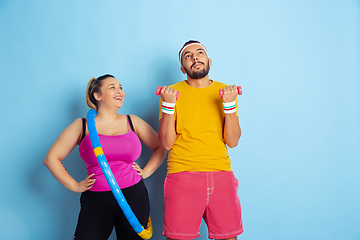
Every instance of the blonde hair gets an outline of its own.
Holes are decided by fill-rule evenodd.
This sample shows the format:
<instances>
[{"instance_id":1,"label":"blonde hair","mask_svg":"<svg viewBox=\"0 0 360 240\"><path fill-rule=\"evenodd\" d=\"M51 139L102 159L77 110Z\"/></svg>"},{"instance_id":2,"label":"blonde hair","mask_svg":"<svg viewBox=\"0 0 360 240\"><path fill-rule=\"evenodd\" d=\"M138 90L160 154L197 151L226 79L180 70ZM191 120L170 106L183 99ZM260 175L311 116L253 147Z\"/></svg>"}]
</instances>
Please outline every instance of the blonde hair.
<instances>
[{"instance_id":1,"label":"blonde hair","mask_svg":"<svg viewBox=\"0 0 360 240\"><path fill-rule=\"evenodd\" d=\"M87 86L85 99L86 101L87 106L90 108L97 110L98 102L95 98L93 94L98 92L101 93L100 90L103 84L103 80L110 77L112 78L116 78L115 77L109 74L105 74L107 75L103 75L97 78L92 77L89 81Z\"/></svg>"}]
</instances>

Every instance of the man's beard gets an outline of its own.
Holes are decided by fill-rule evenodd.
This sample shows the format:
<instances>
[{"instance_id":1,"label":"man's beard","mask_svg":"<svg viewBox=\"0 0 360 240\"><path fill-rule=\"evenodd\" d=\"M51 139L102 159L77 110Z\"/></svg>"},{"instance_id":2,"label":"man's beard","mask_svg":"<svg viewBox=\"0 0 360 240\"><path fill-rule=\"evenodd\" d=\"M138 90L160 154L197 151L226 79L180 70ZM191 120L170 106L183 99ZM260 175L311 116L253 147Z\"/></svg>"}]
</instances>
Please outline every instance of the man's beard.
<instances>
[{"instance_id":1,"label":"man's beard","mask_svg":"<svg viewBox=\"0 0 360 240\"><path fill-rule=\"evenodd\" d=\"M210 69L209 64L209 60L207 64L208 65L204 65L204 69L199 71L194 71L188 70L185 68L184 68L188 76L192 79L199 79L203 78L208 75ZM192 65L194 65L200 62L197 62ZM191 67L192 69L192 66Z\"/></svg>"}]
</instances>

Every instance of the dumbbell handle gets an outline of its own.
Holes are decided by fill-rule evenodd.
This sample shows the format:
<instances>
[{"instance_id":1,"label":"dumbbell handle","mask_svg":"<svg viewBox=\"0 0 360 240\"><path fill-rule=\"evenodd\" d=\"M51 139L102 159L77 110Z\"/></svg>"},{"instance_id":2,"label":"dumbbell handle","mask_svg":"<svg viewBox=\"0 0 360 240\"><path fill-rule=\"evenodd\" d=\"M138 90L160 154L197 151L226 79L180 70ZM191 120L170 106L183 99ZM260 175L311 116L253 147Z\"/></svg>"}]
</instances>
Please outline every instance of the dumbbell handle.
<instances>
[{"instance_id":1,"label":"dumbbell handle","mask_svg":"<svg viewBox=\"0 0 360 240\"><path fill-rule=\"evenodd\" d=\"M160 86L158 86L156 90L156 95L160 95L161 89L162 91L162 87ZM177 91L176 96L176 100L178 100L179 96L179 91Z\"/></svg>"},{"instance_id":2,"label":"dumbbell handle","mask_svg":"<svg viewBox=\"0 0 360 240\"><path fill-rule=\"evenodd\" d=\"M238 86L237 88L239 96L240 95L242 95L242 90L241 86ZM223 89L219 89L219 92L220 98L223 98Z\"/></svg>"}]
</instances>

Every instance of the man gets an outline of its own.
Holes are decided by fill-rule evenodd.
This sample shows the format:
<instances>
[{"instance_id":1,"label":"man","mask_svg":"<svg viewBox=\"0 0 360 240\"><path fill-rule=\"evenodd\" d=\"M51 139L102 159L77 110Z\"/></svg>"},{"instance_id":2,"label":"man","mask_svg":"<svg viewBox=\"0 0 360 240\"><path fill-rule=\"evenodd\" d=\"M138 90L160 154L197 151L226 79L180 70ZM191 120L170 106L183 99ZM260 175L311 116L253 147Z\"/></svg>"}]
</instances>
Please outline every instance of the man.
<instances>
[{"instance_id":1,"label":"man","mask_svg":"<svg viewBox=\"0 0 360 240\"><path fill-rule=\"evenodd\" d=\"M236 146L241 135L237 111L237 89L235 85L229 86L209 79L208 73L213 62L209 57L206 49L199 41L187 41L179 52L179 57L182 72L187 75L187 80L175 84L169 87L165 86L161 89L159 138L164 148L169 150L168 161L168 170L164 185L164 229L163 234L169 239L193 239L200 236L200 228L202 217L208 227L210 239L236 239L243 231L242 226L240 200L237 193L238 189L238 182L231 169L231 163L226 145L232 148ZM219 89L223 89L223 98L219 98ZM180 97L176 97L178 91Z\"/></svg>"}]
</instances>

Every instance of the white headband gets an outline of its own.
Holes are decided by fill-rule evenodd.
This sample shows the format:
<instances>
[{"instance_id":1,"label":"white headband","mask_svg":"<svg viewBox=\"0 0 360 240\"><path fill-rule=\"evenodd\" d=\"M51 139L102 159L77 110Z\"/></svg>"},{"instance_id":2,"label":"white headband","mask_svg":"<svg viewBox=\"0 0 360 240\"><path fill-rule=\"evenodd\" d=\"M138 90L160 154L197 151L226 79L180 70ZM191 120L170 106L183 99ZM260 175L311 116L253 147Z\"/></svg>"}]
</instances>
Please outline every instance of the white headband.
<instances>
[{"instance_id":1,"label":"white headband","mask_svg":"<svg viewBox=\"0 0 360 240\"><path fill-rule=\"evenodd\" d=\"M179 54L179 58L180 64L182 59L182 54L185 49L190 46L195 45L200 45L205 51L208 57L208 53L205 47L201 43L195 42L194 43L190 43L190 44L184 46L181 50Z\"/></svg>"}]
</instances>

